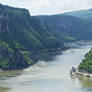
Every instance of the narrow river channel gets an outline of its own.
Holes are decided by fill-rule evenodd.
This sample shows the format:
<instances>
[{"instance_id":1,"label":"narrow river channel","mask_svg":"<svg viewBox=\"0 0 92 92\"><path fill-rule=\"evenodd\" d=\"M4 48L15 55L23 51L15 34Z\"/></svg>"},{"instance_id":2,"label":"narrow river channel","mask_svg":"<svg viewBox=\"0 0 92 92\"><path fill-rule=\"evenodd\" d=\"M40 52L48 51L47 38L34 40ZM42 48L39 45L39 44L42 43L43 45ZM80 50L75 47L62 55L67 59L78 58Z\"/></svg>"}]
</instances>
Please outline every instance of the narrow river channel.
<instances>
[{"instance_id":1,"label":"narrow river channel","mask_svg":"<svg viewBox=\"0 0 92 92\"><path fill-rule=\"evenodd\" d=\"M82 47L70 49L64 52L60 55L56 55L51 58L52 59L41 60L36 64L34 66L30 67L29 68L22 71L14 71L4 72L0 72L0 92L92 92L92 80L90 79L78 78L71 76L70 76L69 72L72 66L73 66L77 67L78 65L84 57L84 55L88 52L91 47L92 46L80 46Z\"/></svg>"}]
</instances>

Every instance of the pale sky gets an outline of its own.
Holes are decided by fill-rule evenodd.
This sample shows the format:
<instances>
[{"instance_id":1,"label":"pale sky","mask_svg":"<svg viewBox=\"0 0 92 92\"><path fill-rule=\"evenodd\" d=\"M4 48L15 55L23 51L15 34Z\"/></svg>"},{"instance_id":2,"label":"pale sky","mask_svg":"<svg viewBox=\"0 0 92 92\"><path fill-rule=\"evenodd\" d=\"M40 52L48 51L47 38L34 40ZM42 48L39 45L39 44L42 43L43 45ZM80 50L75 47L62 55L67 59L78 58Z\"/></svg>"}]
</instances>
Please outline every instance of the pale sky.
<instances>
[{"instance_id":1,"label":"pale sky","mask_svg":"<svg viewBox=\"0 0 92 92\"><path fill-rule=\"evenodd\" d=\"M72 11L76 10L80 10L85 9L92 8L92 0L0 0L0 4L1 3L5 5L8 5L16 7L25 8L29 9L30 13L32 14L30 15L46 15L44 14L49 15L61 13Z\"/></svg>"}]
</instances>

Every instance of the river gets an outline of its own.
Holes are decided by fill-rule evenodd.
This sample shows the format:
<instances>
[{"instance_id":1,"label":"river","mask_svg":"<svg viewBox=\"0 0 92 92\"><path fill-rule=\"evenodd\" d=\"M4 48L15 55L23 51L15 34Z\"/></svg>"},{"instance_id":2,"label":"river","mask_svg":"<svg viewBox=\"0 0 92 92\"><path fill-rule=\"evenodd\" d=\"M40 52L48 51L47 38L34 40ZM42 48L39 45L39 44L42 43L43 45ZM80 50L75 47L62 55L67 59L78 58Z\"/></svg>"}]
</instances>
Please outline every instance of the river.
<instances>
[{"instance_id":1,"label":"river","mask_svg":"<svg viewBox=\"0 0 92 92\"><path fill-rule=\"evenodd\" d=\"M70 76L69 71L73 65L74 66L77 67L81 61L84 57L84 55L88 52L91 47L91 46L87 45L89 46L82 46L78 48L68 49L70 50L65 51L60 55L56 55L49 59L41 60L39 60L39 62L33 66L30 67L24 70L14 71L0 72L0 92L92 92L92 79L82 78L83 77L77 78L73 76Z\"/></svg>"}]
</instances>

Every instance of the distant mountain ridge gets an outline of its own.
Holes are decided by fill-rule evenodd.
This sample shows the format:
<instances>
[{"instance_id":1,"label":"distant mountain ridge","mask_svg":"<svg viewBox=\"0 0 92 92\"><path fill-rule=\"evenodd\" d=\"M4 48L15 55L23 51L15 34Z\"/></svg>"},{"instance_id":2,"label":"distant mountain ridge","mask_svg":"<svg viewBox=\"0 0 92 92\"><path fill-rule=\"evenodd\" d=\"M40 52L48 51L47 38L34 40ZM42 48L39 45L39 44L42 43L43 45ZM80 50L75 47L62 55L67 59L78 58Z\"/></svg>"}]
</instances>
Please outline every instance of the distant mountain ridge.
<instances>
[{"instance_id":1,"label":"distant mountain ridge","mask_svg":"<svg viewBox=\"0 0 92 92\"><path fill-rule=\"evenodd\" d=\"M78 17L92 22L92 9L85 9L87 10L82 10L76 11L65 13L65 15L68 15Z\"/></svg>"},{"instance_id":2,"label":"distant mountain ridge","mask_svg":"<svg viewBox=\"0 0 92 92\"><path fill-rule=\"evenodd\" d=\"M68 15L64 15L60 14L60 15L43 16L37 16L37 18L41 21L42 25L48 29L50 31L58 38L63 41L69 41L84 40L92 40L92 23L91 23L88 21L84 19L73 16Z\"/></svg>"}]
</instances>

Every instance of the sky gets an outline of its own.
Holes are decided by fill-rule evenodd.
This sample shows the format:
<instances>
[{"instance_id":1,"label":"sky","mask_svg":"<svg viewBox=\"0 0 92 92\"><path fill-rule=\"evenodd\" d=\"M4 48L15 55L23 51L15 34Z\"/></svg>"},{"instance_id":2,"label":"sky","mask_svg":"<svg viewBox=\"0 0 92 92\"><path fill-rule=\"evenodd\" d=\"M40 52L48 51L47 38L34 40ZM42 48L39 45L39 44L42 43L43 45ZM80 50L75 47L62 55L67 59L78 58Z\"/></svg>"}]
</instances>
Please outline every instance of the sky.
<instances>
[{"instance_id":1,"label":"sky","mask_svg":"<svg viewBox=\"0 0 92 92\"><path fill-rule=\"evenodd\" d=\"M71 11L80 10L92 8L92 0L0 0L0 3L6 5L8 5L16 7L25 8L29 9L29 10L32 16L33 15L49 15L63 13Z\"/></svg>"}]
</instances>

